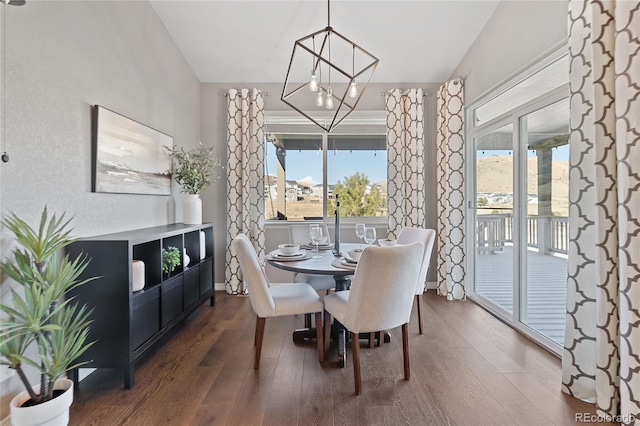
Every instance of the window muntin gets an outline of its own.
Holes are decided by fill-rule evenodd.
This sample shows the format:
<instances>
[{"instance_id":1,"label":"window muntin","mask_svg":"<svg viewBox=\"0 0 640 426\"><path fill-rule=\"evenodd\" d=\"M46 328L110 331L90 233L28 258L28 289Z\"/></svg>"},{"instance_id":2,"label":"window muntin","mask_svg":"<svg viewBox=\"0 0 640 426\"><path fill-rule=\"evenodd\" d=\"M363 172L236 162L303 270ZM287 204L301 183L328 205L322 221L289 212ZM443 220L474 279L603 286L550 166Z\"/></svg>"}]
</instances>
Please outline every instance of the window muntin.
<instances>
[{"instance_id":1,"label":"window muntin","mask_svg":"<svg viewBox=\"0 0 640 426\"><path fill-rule=\"evenodd\" d=\"M334 208L334 193L336 189L341 195L341 216L346 217L377 217L386 216L386 164L387 160L386 145L386 134L348 134L298 133L273 132L267 134L265 166L265 219L295 220L314 219L333 216ZM327 167L323 169L326 160Z\"/></svg>"}]
</instances>

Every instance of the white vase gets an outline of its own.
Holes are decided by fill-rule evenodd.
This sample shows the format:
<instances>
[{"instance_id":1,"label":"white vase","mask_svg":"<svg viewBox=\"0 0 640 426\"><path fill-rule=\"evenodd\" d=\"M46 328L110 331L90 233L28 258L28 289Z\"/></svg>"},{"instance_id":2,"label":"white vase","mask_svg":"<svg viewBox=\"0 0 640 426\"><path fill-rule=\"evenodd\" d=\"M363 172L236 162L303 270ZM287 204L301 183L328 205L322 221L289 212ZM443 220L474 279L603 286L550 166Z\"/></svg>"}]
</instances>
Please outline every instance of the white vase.
<instances>
[{"instance_id":1,"label":"white vase","mask_svg":"<svg viewBox=\"0 0 640 426\"><path fill-rule=\"evenodd\" d=\"M133 260L132 265L132 291L135 292L139 291L143 289L145 284L145 265L143 261L139 260Z\"/></svg>"},{"instance_id":2,"label":"white vase","mask_svg":"<svg viewBox=\"0 0 640 426\"><path fill-rule=\"evenodd\" d=\"M206 256L206 243L205 234L204 230L199 232L200 246L200 260L203 260Z\"/></svg>"},{"instance_id":3,"label":"white vase","mask_svg":"<svg viewBox=\"0 0 640 426\"><path fill-rule=\"evenodd\" d=\"M202 224L202 202L198 194L183 194L183 224Z\"/></svg>"},{"instance_id":4,"label":"white vase","mask_svg":"<svg viewBox=\"0 0 640 426\"><path fill-rule=\"evenodd\" d=\"M73 401L73 382L68 379L58 379L54 384L54 390L65 390L62 394L50 401L40 404L28 407L22 407L20 406L31 398L27 391L23 391L14 397L10 402L11 424L15 426L24 426L47 425L55 426L66 425L69 423L69 409ZM35 392L40 391L40 385L37 385L32 387Z\"/></svg>"},{"instance_id":5,"label":"white vase","mask_svg":"<svg viewBox=\"0 0 640 426\"><path fill-rule=\"evenodd\" d=\"M186 267L188 266L190 262L190 258L187 253L186 248L183 248L183 266Z\"/></svg>"}]
</instances>

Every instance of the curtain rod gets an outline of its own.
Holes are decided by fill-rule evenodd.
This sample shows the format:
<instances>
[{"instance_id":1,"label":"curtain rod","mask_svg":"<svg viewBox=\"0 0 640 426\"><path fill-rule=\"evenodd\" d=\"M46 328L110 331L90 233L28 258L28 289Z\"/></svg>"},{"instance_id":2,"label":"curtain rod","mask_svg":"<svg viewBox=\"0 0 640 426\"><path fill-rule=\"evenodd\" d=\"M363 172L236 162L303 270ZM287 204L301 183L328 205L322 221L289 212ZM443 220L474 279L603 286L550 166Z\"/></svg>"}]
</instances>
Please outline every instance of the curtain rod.
<instances>
[{"instance_id":1,"label":"curtain rod","mask_svg":"<svg viewBox=\"0 0 640 426\"><path fill-rule=\"evenodd\" d=\"M423 98L428 96L432 94L430 90L423 89ZM385 96L390 92L388 91L383 91L382 93L381 91L381 96Z\"/></svg>"},{"instance_id":2,"label":"curtain rod","mask_svg":"<svg viewBox=\"0 0 640 426\"><path fill-rule=\"evenodd\" d=\"M267 97L271 96L270 92L260 92L262 95ZM224 93L223 97L228 97L228 93Z\"/></svg>"}]
</instances>

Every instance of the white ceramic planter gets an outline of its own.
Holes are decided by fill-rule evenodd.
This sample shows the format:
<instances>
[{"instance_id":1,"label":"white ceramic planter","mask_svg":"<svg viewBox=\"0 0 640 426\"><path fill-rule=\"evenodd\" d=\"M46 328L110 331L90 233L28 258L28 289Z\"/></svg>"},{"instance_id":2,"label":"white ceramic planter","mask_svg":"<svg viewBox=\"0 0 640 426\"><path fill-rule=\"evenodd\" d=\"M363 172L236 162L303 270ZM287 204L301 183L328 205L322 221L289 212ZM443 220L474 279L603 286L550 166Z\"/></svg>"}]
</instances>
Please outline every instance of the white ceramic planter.
<instances>
[{"instance_id":1,"label":"white ceramic planter","mask_svg":"<svg viewBox=\"0 0 640 426\"><path fill-rule=\"evenodd\" d=\"M139 260L133 260L132 265L132 291L135 292L139 291L143 289L145 285L145 265L143 261Z\"/></svg>"},{"instance_id":2,"label":"white ceramic planter","mask_svg":"<svg viewBox=\"0 0 640 426\"><path fill-rule=\"evenodd\" d=\"M202 202L198 194L183 194L183 224L202 224Z\"/></svg>"},{"instance_id":3,"label":"white ceramic planter","mask_svg":"<svg viewBox=\"0 0 640 426\"><path fill-rule=\"evenodd\" d=\"M11 423L14 426L28 426L45 425L56 426L67 425L69 422L69 409L73 401L73 382L68 379L59 379L54 384L54 390L65 390L64 393L50 401L37 405L29 407L21 407L21 405L30 399L29 393L25 390L12 399L10 403ZM40 385L33 386L34 391L39 392Z\"/></svg>"},{"instance_id":4,"label":"white ceramic planter","mask_svg":"<svg viewBox=\"0 0 640 426\"><path fill-rule=\"evenodd\" d=\"M200 231L199 233L200 247L200 260L203 260L206 256L206 250L205 235L204 231Z\"/></svg>"},{"instance_id":5,"label":"white ceramic planter","mask_svg":"<svg viewBox=\"0 0 640 426\"><path fill-rule=\"evenodd\" d=\"M183 250L183 266L186 267L190 264L190 257L187 253L187 251L185 247Z\"/></svg>"}]
</instances>

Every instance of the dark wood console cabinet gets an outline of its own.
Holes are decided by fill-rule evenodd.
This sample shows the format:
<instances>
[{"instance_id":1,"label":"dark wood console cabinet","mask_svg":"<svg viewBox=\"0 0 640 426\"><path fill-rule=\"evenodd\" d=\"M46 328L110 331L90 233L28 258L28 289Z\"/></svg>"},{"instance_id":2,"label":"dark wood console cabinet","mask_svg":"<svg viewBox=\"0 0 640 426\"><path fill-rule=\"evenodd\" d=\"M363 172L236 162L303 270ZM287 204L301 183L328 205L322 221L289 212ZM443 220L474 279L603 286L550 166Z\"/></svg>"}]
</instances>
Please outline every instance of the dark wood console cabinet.
<instances>
[{"instance_id":1,"label":"dark wood console cabinet","mask_svg":"<svg viewBox=\"0 0 640 426\"><path fill-rule=\"evenodd\" d=\"M135 381L135 363L164 335L209 298L211 306L215 305L213 255L213 228L211 224L194 225L173 224L81 239L67 246L66 252L73 258L83 253L92 259L80 278L100 277L71 291L67 296L73 296L82 304L86 304L94 309L89 339L97 341L79 360L89 362L82 367L95 368L123 368L125 388L132 389ZM168 276L162 272L161 249L170 246L176 246L181 254L181 264ZM136 293L132 291L133 277L132 260L142 260L145 265L145 287ZM185 267L183 253L185 248L191 262ZM201 250L200 232L204 232L204 249ZM77 380L77 370L70 374Z\"/></svg>"}]
</instances>

